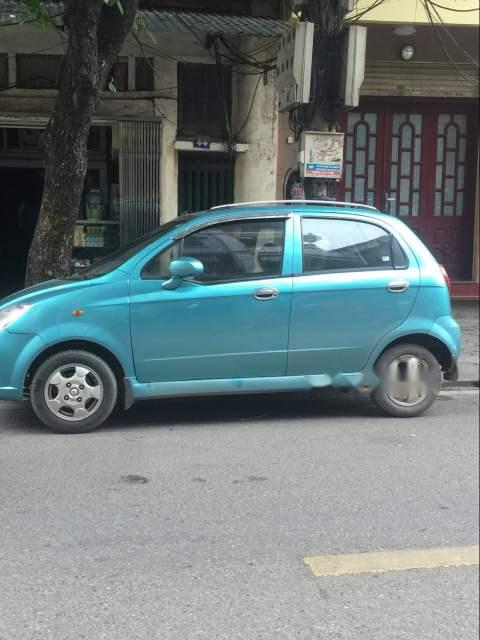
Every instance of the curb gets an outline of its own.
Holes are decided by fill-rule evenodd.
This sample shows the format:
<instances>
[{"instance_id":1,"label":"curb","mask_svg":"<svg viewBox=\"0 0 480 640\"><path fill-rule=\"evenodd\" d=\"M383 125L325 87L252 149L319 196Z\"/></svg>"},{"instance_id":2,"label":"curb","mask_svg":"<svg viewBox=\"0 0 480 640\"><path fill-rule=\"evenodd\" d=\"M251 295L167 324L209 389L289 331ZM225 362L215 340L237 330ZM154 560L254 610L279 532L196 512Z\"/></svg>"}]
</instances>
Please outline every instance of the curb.
<instances>
[{"instance_id":1,"label":"curb","mask_svg":"<svg viewBox=\"0 0 480 640\"><path fill-rule=\"evenodd\" d=\"M458 380L456 381L443 381L442 388L465 388L480 389L480 381L472 381Z\"/></svg>"}]
</instances>

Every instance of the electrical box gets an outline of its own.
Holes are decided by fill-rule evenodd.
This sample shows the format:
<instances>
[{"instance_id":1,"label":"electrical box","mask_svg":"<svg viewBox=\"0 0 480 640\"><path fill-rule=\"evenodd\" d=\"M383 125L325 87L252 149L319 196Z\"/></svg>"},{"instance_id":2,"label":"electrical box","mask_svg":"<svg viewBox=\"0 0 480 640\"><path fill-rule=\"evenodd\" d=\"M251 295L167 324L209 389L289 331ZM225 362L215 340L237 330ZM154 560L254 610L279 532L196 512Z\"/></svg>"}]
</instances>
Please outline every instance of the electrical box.
<instances>
[{"instance_id":1,"label":"electrical box","mask_svg":"<svg viewBox=\"0 0 480 640\"><path fill-rule=\"evenodd\" d=\"M278 111L290 111L301 104L310 102L310 91L314 33L314 23L308 22L299 22L290 28L281 39L277 59L278 97Z\"/></svg>"},{"instance_id":2,"label":"electrical box","mask_svg":"<svg viewBox=\"0 0 480 640\"><path fill-rule=\"evenodd\" d=\"M340 99L346 107L355 107L359 105L360 89L364 80L366 51L367 27L357 26L349 26L346 31L343 39L341 53L340 88Z\"/></svg>"},{"instance_id":3,"label":"electrical box","mask_svg":"<svg viewBox=\"0 0 480 640\"><path fill-rule=\"evenodd\" d=\"M301 134L300 155L299 160L301 177L308 178L341 179L342 175L343 159L344 134L335 132L311 131L306 131Z\"/></svg>"}]
</instances>

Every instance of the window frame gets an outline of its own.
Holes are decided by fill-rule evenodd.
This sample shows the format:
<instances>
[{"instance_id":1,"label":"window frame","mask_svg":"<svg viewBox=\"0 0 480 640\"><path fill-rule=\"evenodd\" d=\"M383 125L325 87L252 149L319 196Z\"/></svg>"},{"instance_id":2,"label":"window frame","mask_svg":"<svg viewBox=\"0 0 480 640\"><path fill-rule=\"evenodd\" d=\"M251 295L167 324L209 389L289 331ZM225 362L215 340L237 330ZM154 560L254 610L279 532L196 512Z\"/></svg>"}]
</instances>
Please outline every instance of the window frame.
<instances>
[{"instance_id":1,"label":"window frame","mask_svg":"<svg viewBox=\"0 0 480 640\"><path fill-rule=\"evenodd\" d=\"M324 216L302 215L300 221L299 229L300 233L299 237L300 243L301 271L296 276L302 276L321 275L339 273L357 273L375 271L379 271L406 270L410 268L410 260L400 241L391 231L374 221L359 219L347 218L332 216ZM391 264L387 267L381 266L358 267L352 268L311 271L306 272L304 269L304 263L305 257L304 253L303 230L303 220L332 220L342 222L353 222L367 224L379 228L389 237L390 245ZM405 266L396 266L394 263L394 241L396 241L405 259Z\"/></svg>"},{"instance_id":2,"label":"window frame","mask_svg":"<svg viewBox=\"0 0 480 640\"><path fill-rule=\"evenodd\" d=\"M142 265L139 275L139 279L143 281L167 281L171 276L148 276L144 273L149 264L160 255L172 248L175 244L192 235L223 224L231 224L249 222L264 222L268 220L283 221L283 244L280 265L280 273L275 275L261 274L238 278L233 278L208 281L203 281L194 279L188 280L193 284L204 286L227 284L239 282L246 282L287 277L291 277L292 274L284 274L286 243L288 233L287 222L290 216L287 214L283 215L274 215L262 217L246 217L224 218L208 222L195 225L189 229L177 234L171 238L167 245L163 247L152 256Z\"/></svg>"},{"instance_id":3,"label":"window frame","mask_svg":"<svg viewBox=\"0 0 480 640\"><path fill-rule=\"evenodd\" d=\"M8 53L4 52L0 52L0 87L3 91L3 89L8 89L10 84L9 71L8 57ZM5 76L2 78L3 74Z\"/></svg>"},{"instance_id":4,"label":"window frame","mask_svg":"<svg viewBox=\"0 0 480 640\"><path fill-rule=\"evenodd\" d=\"M66 72L65 54L60 54L40 53L15 53L16 73L15 88L24 91L58 91L61 85L62 77ZM51 82L49 76L35 76L27 81L21 77L21 68L23 63L27 64L25 68L29 68L34 58L41 60L46 63L49 62L49 69L53 63L57 63L55 81L52 82L52 86L46 87L24 86L40 79L45 79Z\"/></svg>"},{"instance_id":5,"label":"window frame","mask_svg":"<svg viewBox=\"0 0 480 640\"><path fill-rule=\"evenodd\" d=\"M139 56L135 57L134 70L134 91L138 93L141 92L151 92L155 90L155 77L154 66L155 62L152 56L147 57ZM146 76L142 79L147 80L147 86L139 87L140 77L139 67L144 65L144 71L146 71Z\"/></svg>"},{"instance_id":6,"label":"window frame","mask_svg":"<svg viewBox=\"0 0 480 640\"><path fill-rule=\"evenodd\" d=\"M213 126L214 119L211 114L205 119L194 122L188 121L185 115L185 109L184 88L192 81L187 76L196 72L200 74L206 73L219 74L218 64L214 63L202 63L182 62L177 65L177 136L184 139L192 139L199 136L204 136L216 140L225 140L227 133L227 124L225 120L224 105L220 110L222 114L221 127ZM223 65L220 73L224 74L224 79L226 83L225 99L229 120L232 118L233 94L233 79L231 66ZM197 111L205 110L209 107L207 93L197 105ZM214 95L220 95L220 87L218 87Z\"/></svg>"}]
</instances>

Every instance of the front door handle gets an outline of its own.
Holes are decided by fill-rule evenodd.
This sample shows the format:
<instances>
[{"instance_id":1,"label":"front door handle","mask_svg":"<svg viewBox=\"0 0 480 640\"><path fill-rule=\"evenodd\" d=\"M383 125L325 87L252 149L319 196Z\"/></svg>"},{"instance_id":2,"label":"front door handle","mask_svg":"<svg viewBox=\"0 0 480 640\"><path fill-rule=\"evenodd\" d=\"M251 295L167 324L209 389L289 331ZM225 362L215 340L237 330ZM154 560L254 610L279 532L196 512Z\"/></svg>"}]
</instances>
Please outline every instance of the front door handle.
<instances>
[{"instance_id":1,"label":"front door handle","mask_svg":"<svg viewBox=\"0 0 480 640\"><path fill-rule=\"evenodd\" d=\"M279 295L278 289L265 287L255 290L254 295L255 299L260 300L267 300L275 298Z\"/></svg>"},{"instance_id":2,"label":"front door handle","mask_svg":"<svg viewBox=\"0 0 480 640\"><path fill-rule=\"evenodd\" d=\"M410 285L410 283L406 281L401 280L397 280L395 281L391 281L388 285L387 287L388 291L393 292L402 292L408 289Z\"/></svg>"}]
</instances>

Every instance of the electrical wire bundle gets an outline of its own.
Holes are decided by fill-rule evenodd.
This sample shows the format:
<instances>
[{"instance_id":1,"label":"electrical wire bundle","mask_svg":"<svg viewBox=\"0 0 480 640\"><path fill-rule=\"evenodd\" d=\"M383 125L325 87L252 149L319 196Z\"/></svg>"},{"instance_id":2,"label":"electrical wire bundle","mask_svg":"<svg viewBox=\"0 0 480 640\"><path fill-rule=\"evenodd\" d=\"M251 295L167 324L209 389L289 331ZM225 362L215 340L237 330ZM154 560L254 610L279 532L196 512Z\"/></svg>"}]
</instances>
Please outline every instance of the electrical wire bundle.
<instances>
[{"instance_id":1,"label":"electrical wire bundle","mask_svg":"<svg viewBox=\"0 0 480 640\"><path fill-rule=\"evenodd\" d=\"M289 125L297 140L302 131L311 128L320 129L325 121L330 128L335 124L343 108L338 98L339 88L341 43L345 27L345 18L349 10L349 0L318 0L303 3L297 14L301 19L315 23L313 54L314 63L312 73L311 100L309 104L300 106L290 112L289 117Z\"/></svg>"}]
</instances>

